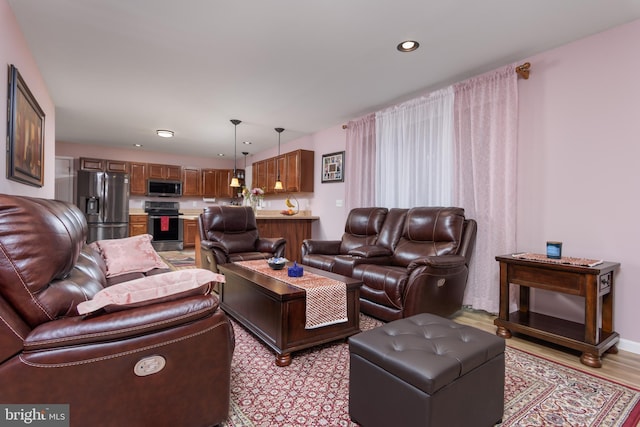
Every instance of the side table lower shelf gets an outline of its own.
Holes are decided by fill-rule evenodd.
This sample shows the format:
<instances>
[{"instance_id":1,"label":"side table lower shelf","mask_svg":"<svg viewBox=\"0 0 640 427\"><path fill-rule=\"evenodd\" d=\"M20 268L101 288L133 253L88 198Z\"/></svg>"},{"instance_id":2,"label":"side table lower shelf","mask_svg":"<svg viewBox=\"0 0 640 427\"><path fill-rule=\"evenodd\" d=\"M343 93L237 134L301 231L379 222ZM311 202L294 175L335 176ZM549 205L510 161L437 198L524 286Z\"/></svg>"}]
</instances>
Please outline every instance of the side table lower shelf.
<instances>
[{"instance_id":1,"label":"side table lower shelf","mask_svg":"<svg viewBox=\"0 0 640 427\"><path fill-rule=\"evenodd\" d=\"M534 312L522 312L516 311L509 313L508 320L496 318L493 323L498 327L496 334L506 339L512 337L512 332L519 333L582 352L581 361L585 365L593 367L601 367L600 357L605 353L618 353L616 345L619 340L619 334L615 332L607 332L600 330L601 341L595 345L584 342L585 330L584 324L570 321Z\"/></svg>"}]
</instances>

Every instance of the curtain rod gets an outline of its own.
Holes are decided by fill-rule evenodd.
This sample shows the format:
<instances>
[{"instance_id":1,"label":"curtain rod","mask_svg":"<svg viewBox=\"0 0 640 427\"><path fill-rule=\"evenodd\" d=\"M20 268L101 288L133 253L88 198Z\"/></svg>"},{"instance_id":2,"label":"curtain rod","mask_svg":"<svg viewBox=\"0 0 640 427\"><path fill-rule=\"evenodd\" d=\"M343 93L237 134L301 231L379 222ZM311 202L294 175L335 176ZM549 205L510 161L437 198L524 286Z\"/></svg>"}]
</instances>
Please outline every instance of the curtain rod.
<instances>
[{"instance_id":1,"label":"curtain rod","mask_svg":"<svg viewBox=\"0 0 640 427\"><path fill-rule=\"evenodd\" d=\"M529 62L526 62L521 65L516 67L515 70L516 74L526 80L527 79L529 78L531 65ZM347 129L349 125L343 124L341 129Z\"/></svg>"}]
</instances>

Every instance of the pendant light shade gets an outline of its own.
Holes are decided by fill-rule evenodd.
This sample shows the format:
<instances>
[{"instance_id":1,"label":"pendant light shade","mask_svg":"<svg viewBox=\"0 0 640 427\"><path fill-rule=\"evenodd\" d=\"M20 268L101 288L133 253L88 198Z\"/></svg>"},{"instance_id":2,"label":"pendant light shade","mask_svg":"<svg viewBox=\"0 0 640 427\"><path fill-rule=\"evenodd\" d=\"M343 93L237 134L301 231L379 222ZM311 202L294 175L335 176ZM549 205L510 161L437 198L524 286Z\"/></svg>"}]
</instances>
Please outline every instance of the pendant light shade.
<instances>
[{"instance_id":1,"label":"pendant light shade","mask_svg":"<svg viewBox=\"0 0 640 427\"><path fill-rule=\"evenodd\" d=\"M237 177L236 166L236 162L237 134L237 125L241 123L241 121L236 119L232 119L231 121L234 126L234 167L233 176L230 185L230 187L240 187L240 185L239 181Z\"/></svg>"},{"instance_id":2,"label":"pendant light shade","mask_svg":"<svg viewBox=\"0 0 640 427\"><path fill-rule=\"evenodd\" d=\"M277 179L275 183L274 190L283 190L283 185L280 177L279 164L280 164L279 159L276 160L277 168ZM280 157L280 136L281 134L284 130L284 128L275 128L276 132L278 132L278 157Z\"/></svg>"}]
</instances>

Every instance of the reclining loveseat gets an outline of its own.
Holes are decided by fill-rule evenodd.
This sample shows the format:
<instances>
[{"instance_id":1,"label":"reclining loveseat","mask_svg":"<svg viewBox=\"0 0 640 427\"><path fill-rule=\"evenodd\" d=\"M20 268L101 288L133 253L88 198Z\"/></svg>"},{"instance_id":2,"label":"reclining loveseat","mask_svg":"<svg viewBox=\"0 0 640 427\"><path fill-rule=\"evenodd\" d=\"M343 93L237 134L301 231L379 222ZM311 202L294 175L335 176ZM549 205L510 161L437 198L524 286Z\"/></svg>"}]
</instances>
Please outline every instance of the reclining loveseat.
<instances>
[{"instance_id":1,"label":"reclining loveseat","mask_svg":"<svg viewBox=\"0 0 640 427\"><path fill-rule=\"evenodd\" d=\"M390 321L426 312L449 318L462 308L462 302L467 281L469 265L475 242L477 227L476 220L465 218L463 209L456 207L417 207L409 209L371 207L354 209L349 213L341 240L322 240L306 239L302 245L302 264L362 280L363 284L360 290L360 308L362 312L385 321Z\"/></svg>"},{"instance_id":2,"label":"reclining loveseat","mask_svg":"<svg viewBox=\"0 0 640 427\"><path fill-rule=\"evenodd\" d=\"M0 403L21 405L52 404L68 404L71 426L212 426L221 424L228 416L230 400L230 370L234 344L233 329L227 317L218 306L218 299L206 288L128 305L114 304L79 315L80 307L117 288L148 282L157 283L192 272L144 268L137 274L130 272L120 277L124 280L135 276L139 279L117 283L117 275L107 280L108 268L102 255L86 243L87 225L80 210L73 205L58 201L0 194ZM132 252L129 257L135 261L136 255Z\"/></svg>"}]
</instances>

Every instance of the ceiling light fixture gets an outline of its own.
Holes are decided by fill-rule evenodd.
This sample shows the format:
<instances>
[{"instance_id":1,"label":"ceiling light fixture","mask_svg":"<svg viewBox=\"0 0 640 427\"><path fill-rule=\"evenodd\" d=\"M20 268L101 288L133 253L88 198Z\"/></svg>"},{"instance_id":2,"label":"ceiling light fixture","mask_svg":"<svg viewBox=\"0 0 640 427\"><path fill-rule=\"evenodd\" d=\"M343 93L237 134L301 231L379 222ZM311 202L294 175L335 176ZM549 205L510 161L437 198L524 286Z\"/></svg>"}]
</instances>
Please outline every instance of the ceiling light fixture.
<instances>
[{"instance_id":1,"label":"ceiling light fixture","mask_svg":"<svg viewBox=\"0 0 640 427\"><path fill-rule=\"evenodd\" d=\"M230 185L232 187L240 187L240 185L236 172L236 158L237 136L237 125L241 123L241 121L236 119L231 119L232 124L234 124L234 167L233 176Z\"/></svg>"},{"instance_id":2,"label":"ceiling light fixture","mask_svg":"<svg viewBox=\"0 0 640 427\"><path fill-rule=\"evenodd\" d=\"M401 52L410 52L414 51L419 48L419 43L416 41L410 40L406 40L408 41L404 41L397 45L397 50Z\"/></svg>"},{"instance_id":3,"label":"ceiling light fixture","mask_svg":"<svg viewBox=\"0 0 640 427\"><path fill-rule=\"evenodd\" d=\"M283 190L283 185L280 176L279 166L280 162L278 158L281 156L280 155L280 138L281 134L284 130L284 128L275 128L275 131L278 132L278 157L276 160L277 170L277 180L275 183L274 190Z\"/></svg>"},{"instance_id":4,"label":"ceiling light fixture","mask_svg":"<svg viewBox=\"0 0 640 427\"><path fill-rule=\"evenodd\" d=\"M156 130L157 135L164 138L170 138L174 136L174 132L170 130Z\"/></svg>"}]
</instances>

